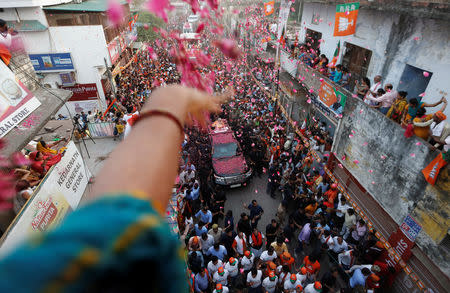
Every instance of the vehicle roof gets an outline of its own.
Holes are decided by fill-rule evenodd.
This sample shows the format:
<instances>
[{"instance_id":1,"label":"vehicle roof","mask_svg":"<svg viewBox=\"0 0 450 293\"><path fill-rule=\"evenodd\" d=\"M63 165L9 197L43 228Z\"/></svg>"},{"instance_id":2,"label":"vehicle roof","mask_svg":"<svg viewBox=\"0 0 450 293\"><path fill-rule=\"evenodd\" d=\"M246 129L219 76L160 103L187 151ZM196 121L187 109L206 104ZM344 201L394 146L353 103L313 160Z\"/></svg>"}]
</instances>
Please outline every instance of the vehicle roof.
<instances>
[{"instance_id":1,"label":"vehicle roof","mask_svg":"<svg viewBox=\"0 0 450 293\"><path fill-rule=\"evenodd\" d=\"M232 131L226 131L228 132L216 133L211 133L212 145L217 144L234 143L232 142L236 143L236 140L233 135Z\"/></svg>"}]
</instances>

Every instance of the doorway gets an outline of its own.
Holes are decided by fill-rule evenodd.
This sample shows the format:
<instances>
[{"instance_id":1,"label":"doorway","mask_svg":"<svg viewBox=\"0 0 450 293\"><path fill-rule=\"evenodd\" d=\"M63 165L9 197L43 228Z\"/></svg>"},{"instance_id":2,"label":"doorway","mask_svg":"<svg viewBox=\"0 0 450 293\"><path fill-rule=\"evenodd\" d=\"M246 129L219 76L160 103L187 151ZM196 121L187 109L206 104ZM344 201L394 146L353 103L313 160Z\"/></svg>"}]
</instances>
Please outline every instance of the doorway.
<instances>
[{"instance_id":1,"label":"doorway","mask_svg":"<svg viewBox=\"0 0 450 293\"><path fill-rule=\"evenodd\" d=\"M342 65L347 68L351 74L350 85L353 86L355 80L359 80L363 77L366 77L371 58L372 54L372 51L356 45L346 42L344 43L345 49L345 53L342 59ZM353 88L350 89L353 90Z\"/></svg>"},{"instance_id":2,"label":"doorway","mask_svg":"<svg viewBox=\"0 0 450 293\"><path fill-rule=\"evenodd\" d=\"M404 91L408 92L408 100L412 98L416 98L419 100L421 99L419 95L425 92L429 82L433 74L431 71L426 78L423 73L425 72L424 70L410 65L406 64L399 83L398 87L398 91Z\"/></svg>"},{"instance_id":3,"label":"doorway","mask_svg":"<svg viewBox=\"0 0 450 293\"><path fill-rule=\"evenodd\" d=\"M312 49L316 50L319 48L320 44L319 40L322 38L322 33L309 29L307 29L306 32L305 43L309 43Z\"/></svg>"}]
</instances>

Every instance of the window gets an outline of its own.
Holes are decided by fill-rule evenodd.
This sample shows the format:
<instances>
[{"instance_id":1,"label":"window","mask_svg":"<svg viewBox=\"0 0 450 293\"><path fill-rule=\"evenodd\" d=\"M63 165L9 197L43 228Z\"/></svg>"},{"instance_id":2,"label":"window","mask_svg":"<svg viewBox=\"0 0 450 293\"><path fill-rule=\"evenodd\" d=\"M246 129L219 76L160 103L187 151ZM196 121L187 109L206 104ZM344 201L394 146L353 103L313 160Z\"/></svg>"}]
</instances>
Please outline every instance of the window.
<instances>
[{"instance_id":1,"label":"window","mask_svg":"<svg viewBox=\"0 0 450 293\"><path fill-rule=\"evenodd\" d=\"M238 147L236 143L228 143L224 144L219 144L214 146L214 151L213 158L220 158L231 157L236 156L236 153L238 149Z\"/></svg>"}]
</instances>

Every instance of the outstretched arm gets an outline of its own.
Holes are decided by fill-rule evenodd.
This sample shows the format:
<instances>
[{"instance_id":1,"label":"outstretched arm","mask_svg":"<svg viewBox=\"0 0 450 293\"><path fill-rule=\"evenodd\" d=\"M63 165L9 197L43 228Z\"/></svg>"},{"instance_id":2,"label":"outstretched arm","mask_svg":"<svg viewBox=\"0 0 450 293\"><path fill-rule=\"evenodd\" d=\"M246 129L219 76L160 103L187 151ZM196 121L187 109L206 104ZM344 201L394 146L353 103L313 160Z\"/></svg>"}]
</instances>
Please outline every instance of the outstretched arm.
<instances>
[{"instance_id":1,"label":"outstretched arm","mask_svg":"<svg viewBox=\"0 0 450 293\"><path fill-rule=\"evenodd\" d=\"M164 208L168 203L168 199L176 177L179 158L179 151L183 137L176 123L163 116L154 116L143 119L135 124L129 136L114 150L104 165L88 198L93 199L107 193L116 193L126 191L141 191L153 200L159 202ZM202 124L206 123L204 111L216 112L220 110L220 103L223 97L214 97L193 89L177 86L170 86L163 88L159 88L153 92L151 99L144 105L142 113L151 110L163 110L171 113L183 124L190 122L193 117Z\"/></svg>"}]
</instances>

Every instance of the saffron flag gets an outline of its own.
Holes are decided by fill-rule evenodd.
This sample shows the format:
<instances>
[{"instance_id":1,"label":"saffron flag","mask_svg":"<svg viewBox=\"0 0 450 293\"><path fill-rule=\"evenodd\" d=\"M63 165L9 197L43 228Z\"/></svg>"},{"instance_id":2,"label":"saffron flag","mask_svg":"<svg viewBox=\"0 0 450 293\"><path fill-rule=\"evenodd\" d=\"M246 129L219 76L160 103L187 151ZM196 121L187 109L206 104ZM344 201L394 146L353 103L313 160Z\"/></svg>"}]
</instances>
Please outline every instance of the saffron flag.
<instances>
[{"instance_id":1,"label":"saffron flag","mask_svg":"<svg viewBox=\"0 0 450 293\"><path fill-rule=\"evenodd\" d=\"M272 14L273 14L274 10L274 7L275 1L273 0L269 1L264 3L264 7L265 15L268 16Z\"/></svg>"},{"instance_id":2,"label":"saffron flag","mask_svg":"<svg viewBox=\"0 0 450 293\"><path fill-rule=\"evenodd\" d=\"M340 42L339 40L337 47L335 51L332 59L328 66L328 67L333 68L336 66L337 61L339 57L340 49Z\"/></svg>"},{"instance_id":3,"label":"saffron flag","mask_svg":"<svg viewBox=\"0 0 450 293\"><path fill-rule=\"evenodd\" d=\"M334 36L346 36L351 35L355 33L357 19L360 2L356 2L354 3L349 3L338 5L337 4L335 18Z\"/></svg>"},{"instance_id":4,"label":"saffron flag","mask_svg":"<svg viewBox=\"0 0 450 293\"><path fill-rule=\"evenodd\" d=\"M442 153L440 153L429 165L422 170L422 172L427 182L431 184L432 185L434 185L439 174L441 168L448 164L447 163L444 159Z\"/></svg>"}]
</instances>

